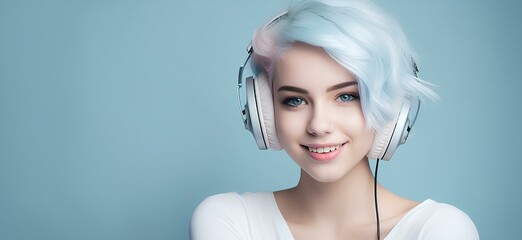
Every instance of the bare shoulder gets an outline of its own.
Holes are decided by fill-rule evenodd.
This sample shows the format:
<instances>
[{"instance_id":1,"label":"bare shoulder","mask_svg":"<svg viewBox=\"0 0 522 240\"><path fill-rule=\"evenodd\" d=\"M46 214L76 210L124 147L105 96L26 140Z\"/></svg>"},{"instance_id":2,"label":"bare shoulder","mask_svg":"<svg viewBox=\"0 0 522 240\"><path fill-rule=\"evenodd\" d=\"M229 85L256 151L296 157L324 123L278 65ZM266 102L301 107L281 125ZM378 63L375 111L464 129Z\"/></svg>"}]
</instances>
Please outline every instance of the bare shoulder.
<instances>
[{"instance_id":1,"label":"bare shoulder","mask_svg":"<svg viewBox=\"0 0 522 240\"><path fill-rule=\"evenodd\" d=\"M381 230L383 235L386 235L392 231L399 222L421 203L417 201L411 200L397 195L393 193L389 192L385 190L383 196L384 201L380 202L380 208Z\"/></svg>"}]
</instances>

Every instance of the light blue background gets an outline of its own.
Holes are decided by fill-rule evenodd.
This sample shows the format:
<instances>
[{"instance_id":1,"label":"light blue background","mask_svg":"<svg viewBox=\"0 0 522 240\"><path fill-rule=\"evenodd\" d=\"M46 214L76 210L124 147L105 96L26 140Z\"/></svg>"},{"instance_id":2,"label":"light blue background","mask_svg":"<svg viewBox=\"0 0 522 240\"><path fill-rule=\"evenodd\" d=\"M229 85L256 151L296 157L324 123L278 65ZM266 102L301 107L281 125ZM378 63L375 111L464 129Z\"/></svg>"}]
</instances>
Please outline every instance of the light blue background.
<instances>
[{"instance_id":1,"label":"light blue background","mask_svg":"<svg viewBox=\"0 0 522 240\"><path fill-rule=\"evenodd\" d=\"M285 7L289 1L264 0L254 1L225 0L221 1L64 1L0 0L0 239L187 239L189 219L193 210L204 197L218 192L274 190L294 186L299 170L283 152L258 151L249 133L243 129L236 104L236 73L246 54L244 50L254 29ZM468 213L474 220L483 239L516 239L522 213L520 144L522 113L521 103L522 5L520 1L450 0L428 1L400 0L393 1L379 0L379 4L400 21L420 56L421 76L439 86L440 102L425 104L413 135L407 144L399 149L392 162L383 164L380 173L381 182L395 192L417 200L429 198L455 205Z\"/></svg>"}]
</instances>

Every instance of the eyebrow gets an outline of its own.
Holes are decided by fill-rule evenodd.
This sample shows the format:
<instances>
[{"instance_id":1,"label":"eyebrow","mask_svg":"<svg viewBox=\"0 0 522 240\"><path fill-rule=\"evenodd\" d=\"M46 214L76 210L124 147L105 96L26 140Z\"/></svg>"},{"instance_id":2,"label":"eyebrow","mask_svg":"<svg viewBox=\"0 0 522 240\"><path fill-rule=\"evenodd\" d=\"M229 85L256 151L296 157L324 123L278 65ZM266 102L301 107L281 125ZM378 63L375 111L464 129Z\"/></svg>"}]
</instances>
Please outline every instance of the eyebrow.
<instances>
[{"instance_id":1,"label":"eyebrow","mask_svg":"<svg viewBox=\"0 0 522 240\"><path fill-rule=\"evenodd\" d=\"M347 81L349 82L345 82L338 84L332 86L327 88L326 92L330 92L336 90L348 87L353 85L357 85L358 83L355 81ZM277 91L277 92L286 91L296 92L306 94L308 94L308 91L304 89L292 86L281 86Z\"/></svg>"},{"instance_id":2,"label":"eyebrow","mask_svg":"<svg viewBox=\"0 0 522 240\"><path fill-rule=\"evenodd\" d=\"M355 81L347 81L349 82L345 82L338 84L335 85L330 87L326 90L326 92L330 92L336 90L348 87L353 85L357 85L358 83Z\"/></svg>"}]
</instances>

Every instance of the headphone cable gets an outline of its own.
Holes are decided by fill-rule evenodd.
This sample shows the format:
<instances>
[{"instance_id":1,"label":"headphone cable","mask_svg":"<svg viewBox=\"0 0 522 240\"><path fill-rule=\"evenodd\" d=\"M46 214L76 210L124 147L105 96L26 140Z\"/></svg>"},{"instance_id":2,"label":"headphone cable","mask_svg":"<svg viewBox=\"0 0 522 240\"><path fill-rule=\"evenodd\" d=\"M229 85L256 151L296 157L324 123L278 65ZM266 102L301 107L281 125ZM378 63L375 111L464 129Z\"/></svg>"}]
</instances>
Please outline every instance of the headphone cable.
<instances>
[{"instance_id":1,"label":"headphone cable","mask_svg":"<svg viewBox=\"0 0 522 240\"><path fill-rule=\"evenodd\" d=\"M374 196L375 210L376 216L377 234L377 240L380 240L380 222L378 208L377 188L377 180L378 168L380 160L378 158L376 161L374 177Z\"/></svg>"}]
</instances>

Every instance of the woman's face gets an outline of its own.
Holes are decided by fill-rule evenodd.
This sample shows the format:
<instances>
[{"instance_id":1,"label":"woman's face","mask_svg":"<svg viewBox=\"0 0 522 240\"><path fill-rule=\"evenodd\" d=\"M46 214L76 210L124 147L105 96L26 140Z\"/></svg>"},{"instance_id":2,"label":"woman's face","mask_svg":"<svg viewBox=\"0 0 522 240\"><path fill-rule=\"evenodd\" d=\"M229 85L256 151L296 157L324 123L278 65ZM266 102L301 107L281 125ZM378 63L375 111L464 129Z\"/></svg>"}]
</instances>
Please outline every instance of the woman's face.
<instances>
[{"instance_id":1,"label":"woman's face","mask_svg":"<svg viewBox=\"0 0 522 240\"><path fill-rule=\"evenodd\" d=\"M276 78L273 84L274 103L276 124L279 139L282 146L300 167L316 180L322 182L334 182L344 176L365 157L372 145L374 137L373 132L366 130L365 123L360 103L357 82L353 75L330 57L323 49L303 44L295 44L281 57L276 66Z\"/></svg>"}]
</instances>

